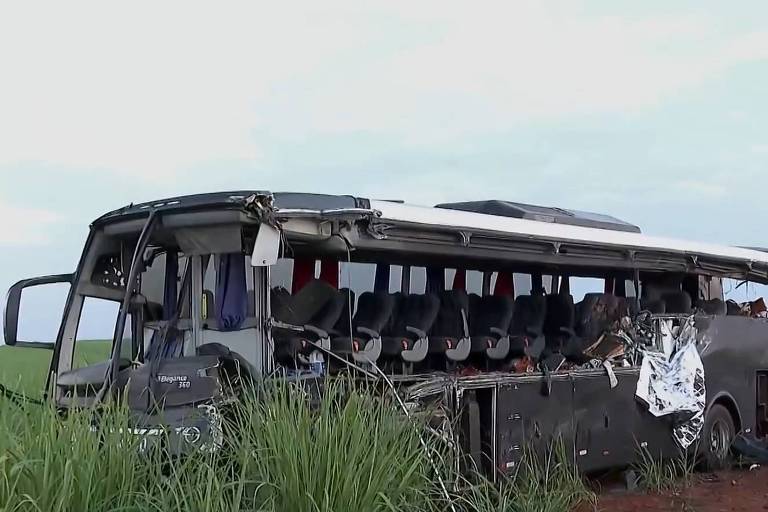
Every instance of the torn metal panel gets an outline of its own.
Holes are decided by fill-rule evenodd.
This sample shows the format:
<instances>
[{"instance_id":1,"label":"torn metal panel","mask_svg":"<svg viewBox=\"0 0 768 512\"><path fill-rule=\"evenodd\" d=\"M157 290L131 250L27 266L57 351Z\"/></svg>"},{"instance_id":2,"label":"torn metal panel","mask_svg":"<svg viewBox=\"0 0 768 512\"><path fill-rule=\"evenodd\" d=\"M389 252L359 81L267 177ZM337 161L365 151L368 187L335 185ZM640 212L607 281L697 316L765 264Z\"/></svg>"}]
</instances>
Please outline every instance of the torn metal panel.
<instances>
[{"instance_id":1,"label":"torn metal panel","mask_svg":"<svg viewBox=\"0 0 768 512\"><path fill-rule=\"evenodd\" d=\"M703 427L706 404L706 391L703 364L697 348L697 330L692 316L683 320L679 326L673 326L671 322L661 322L661 338L665 341L663 351L645 350L636 391L636 397L646 404L650 413L657 417L672 416L674 425L674 438L683 449L687 448L697 440Z\"/></svg>"}]
</instances>

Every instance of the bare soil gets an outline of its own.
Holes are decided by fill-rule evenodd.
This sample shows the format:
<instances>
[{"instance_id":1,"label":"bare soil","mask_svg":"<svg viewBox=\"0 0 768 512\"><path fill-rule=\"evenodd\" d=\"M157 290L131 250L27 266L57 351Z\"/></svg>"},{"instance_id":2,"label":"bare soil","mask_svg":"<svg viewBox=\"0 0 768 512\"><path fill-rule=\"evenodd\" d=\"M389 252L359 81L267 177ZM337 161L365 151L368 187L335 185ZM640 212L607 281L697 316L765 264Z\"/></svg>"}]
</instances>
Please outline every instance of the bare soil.
<instances>
[{"instance_id":1,"label":"bare soil","mask_svg":"<svg viewBox=\"0 0 768 512\"><path fill-rule=\"evenodd\" d=\"M598 505L581 506L576 512L604 511L609 512L655 512L659 511L694 512L707 512L768 511L768 468L763 467L755 470L734 470L715 473L697 473L693 475L691 484L685 488L660 494L607 490L598 494Z\"/></svg>"}]
</instances>

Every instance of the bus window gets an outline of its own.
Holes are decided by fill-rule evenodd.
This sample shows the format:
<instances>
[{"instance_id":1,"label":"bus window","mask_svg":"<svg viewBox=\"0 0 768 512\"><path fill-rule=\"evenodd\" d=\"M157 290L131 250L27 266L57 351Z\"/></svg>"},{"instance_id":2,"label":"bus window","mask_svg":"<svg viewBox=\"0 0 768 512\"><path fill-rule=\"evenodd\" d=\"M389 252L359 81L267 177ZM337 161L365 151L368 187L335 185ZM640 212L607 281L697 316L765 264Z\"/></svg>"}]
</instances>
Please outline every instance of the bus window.
<instances>
[{"instance_id":1,"label":"bus window","mask_svg":"<svg viewBox=\"0 0 768 512\"><path fill-rule=\"evenodd\" d=\"M587 293L603 293L605 289L605 279L600 278L574 277L572 275L569 282L571 295L573 296L574 302L578 302L582 301Z\"/></svg>"},{"instance_id":2,"label":"bus window","mask_svg":"<svg viewBox=\"0 0 768 512\"><path fill-rule=\"evenodd\" d=\"M425 267L411 267L410 282L410 288L409 293L414 294L424 294L426 287L426 271Z\"/></svg>"},{"instance_id":3,"label":"bus window","mask_svg":"<svg viewBox=\"0 0 768 512\"><path fill-rule=\"evenodd\" d=\"M85 297L82 308L75 340L75 350L72 363L72 369L80 368L98 363L109 358L111 350L113 333L120 308L120 301L91 297ZM121 357L132 360L134 348L132 343L131 327L132 323L130 313L126 321L121 350Z\"/></svg>"},{"instance_id":4,"label":"bus window","mask_svg":"<svg viewBox=\"0 0 768 512\"><path fill-rule=\"evenodd\" d=\"M530 274L514 273L514 281L515 297L522 295L530 295L532 291L532 278Z\"/></svg>"},{"instance_id":5,"label":"bus window","mask_svg":"<svg viewBox=\"0 0 768 512\"><path fill-rule=\"evenodd\" d=\"M395 293L401 291L402 274L403 268L399 265L390 265L390 274L389 289L389 293Z\"/></svg>"},{"instance_id":6,"label":"bus window","mask_svg":"<svg viewBox=\"0 0 768 512\"><path fill-rule=\"evenodd\" d=\"M473 294L482 295L483 291L483 273L479 271L473 270L468 270L466 273L466 289L467 293Z\"/></svg>"},{"instance_id":7,"label":"bus window","mask_svg":"<svg viewBox=\"0 0 768 512\"><path fill-rule=\"evenodd\" d=\"M270 267L270 288L282 287L289 291L292 289L293 269L293 259L289 258L280 258L275 265Z\"/></svg>"},{"instance_id":8,"label":"bus window","mask_svg":"<svg viewBox=\"0 0 768 512\"><path fill-rule=\"evenodd\" d=\"M722 282L722 287L725 299L734 301L738 303L750 302L762 297L768 297L768 286L763 284L740 280L725 278Z\"/></svg>"},{"instance_id":9,"label":"bus window","mask_svg":"<svg viewBox=\"0 0 768 512\"><path fill-rule=\"evenodd\" d=\"M348 288L354 292L356 299L363 293L374 290L374 286L376 270L376 264L369 263L347 262L340 262L340 271L339 288ZM390 275L390 287L392 282Z\"/></svg>"},{"instance_id":10,"label":"bus window","mask_svg":"<svg viewBox=\"0 0 768 512\"><path fill-rule=\"evenodd\" d=\"M445 290L452 290L453 288L455 278L457 274L457 269L449 268L445 268Z\"/></svg>"}]
</instances>

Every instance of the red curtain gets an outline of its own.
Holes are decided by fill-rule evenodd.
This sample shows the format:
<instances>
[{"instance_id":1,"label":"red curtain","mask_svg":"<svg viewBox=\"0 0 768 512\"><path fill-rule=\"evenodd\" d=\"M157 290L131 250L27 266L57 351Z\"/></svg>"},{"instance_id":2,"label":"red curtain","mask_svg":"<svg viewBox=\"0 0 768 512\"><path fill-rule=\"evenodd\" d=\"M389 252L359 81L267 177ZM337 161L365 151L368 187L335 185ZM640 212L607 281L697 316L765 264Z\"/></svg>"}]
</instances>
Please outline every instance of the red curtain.
<instances>
[{"instance_id":1,"label":"red curtain","mask_svg":"<svg viewBox=\"0 0 768 512\"><path fill-rule=\"evenodd\" d=\"M513 274L506 272L498 272L496 283L493 291L493 295L514 295L515 291L514 286Z\"/></svg>"},{"instance_id":2,"label":"red curtain","mask_svg":"<svg viewBox=\"0 0 768 512\"><path fill-rule=\"evenodd\" d=\"M338 290L339 274L339 266L337 261L333 260L323 259L321 263L320 279L326 282Z\"/></svg>"},{"instance_id":3,"label":"red curtain","mask_svg":"<svg viewBox=\"0 0 768 512\"><path fill-rule=\"evenodd\" d=\"M466 290L466 273L465 269L457 269L454 277L453 282L452 289L457 290Z\"/></svg>"},{"instance_id":4,"label":"red curtain","mask_svg":"<svg viewBox=\"0 0 768 512\"><path fill-rule=\"evenodd\" d=\"M294 258L293 263L292 293L295 294L305 286L310 281L315 278L315 260L308 258Z\"/></svg>"}]
</instances>

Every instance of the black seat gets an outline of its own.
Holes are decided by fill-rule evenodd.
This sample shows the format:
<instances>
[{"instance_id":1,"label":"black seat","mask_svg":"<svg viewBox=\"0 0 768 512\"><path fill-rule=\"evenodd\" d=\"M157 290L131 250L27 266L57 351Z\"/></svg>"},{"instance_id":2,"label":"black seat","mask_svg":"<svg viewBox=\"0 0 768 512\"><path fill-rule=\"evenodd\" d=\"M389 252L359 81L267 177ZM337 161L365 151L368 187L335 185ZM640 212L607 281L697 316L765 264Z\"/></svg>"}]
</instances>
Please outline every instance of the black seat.
<instances>
[{"instance_id":1,"label":"black seat","mask_svg":"<svg viewBox=\"0 0 768 512\"><path fill-rule=\"evenodd\" d=\"M587 342L594 342L605 332L614 328L622 318L629 315L626 299L605 293L588 293L580 303L576 305L577 314L576 333Z\"/></svg>"},{"instance_id":2,"label":"black seat","mask_svg":"<svg viewBox=\"0 0 768 512\"><path fill-rule=\"evenodd\" d=\"M352 325L352 317L354 316L355 300L356 296L355 292L348 288L342 288L338 291L344 296L344 301L342 311L340 316L332 331L332 337L349 336Z\"/></svg>"},{"instance_id":3,"label":"black seat","mask_svg":"<svg viewBox=\"0 0 768 512\"><path fill-rule=\"evenodd\" d=\"M271 309L274 317L274 313L280 311L291 299L291 295L289 291L283 287L280 286L272 288L270 291Z\"/></svg>"},{"instance_id":4,"label":"black seat","mask_svg":"<svg viewBox=\"0 0 768 512\"><path fill-rule=\"evenodd\" d=\"M571 338L575 336L575 327L576 317L574 301L572 296L568 293L561 292L561 293L546 296L547 304L547 312L544 327L544 333L546 341L546 351L549 353L558 353L562 351L564 346L566 346Z\"/></svg>"},{"instance_id":5,"label":"black seat","mask_svg":"<svg viewBox=\"0 0 768 512\"><path fill-rule=\"evenodd\" d=\"M505 359L509 352L509 328L512 320L514 309L514 299L509 295L490 295L481 297L472 293L469 298L470 304L469 324L471 339L471 354L481 354L495 360Z\"/></svg>"},{"instance_id":6,"label":"black seat","mask_svg":"<svg viewBox=\"0 0 768 512\"><path fill-rule=\"evenodd\" d=\"M441 292L439 296L440 300L440 305L437 317L432 326L429 336L429 354L443 354L452 361L462 361L467 359L471 350L471 343L469 327L469 298L465 290L456 289Z\"/></svg>"},{"instance_id":7,"label":"black seat","mask_svg":"<svg viewBox=\"0 0 768 512\"><path fill-rule=\"evenodd\" d=\"M725 302L720 299L716 298L709 300L700 300L698 304L698 308L705 314L718 316L719 315L727 315L727 306Z\"/></svg>"},{"instance_id":8,"label":"black seat","mask_svg":"<svg viewBox=\"0 0 768 512\"><path fill-rule=\"evenodd\" d=\"M392 300L397 302L396 311L389 325L385 331L382 352L390 358L399 358L407 362L419 362L424 360L428 352L428 334L437 317L440 306L440 300L433 294L420 295L416 294L406 295L398 293L392 295Z\"/></svg>"},{"instance_id":9,"label":"black seat","mask_svg":"<svg viewBox=\"0 0 768 512\"><path fill-rule=\"evenodd\" d=\"M576 325L576 335L563 347L562 354L569 360L578 364L584 364L590 359L583 351L596 342L605 332L618 330L621 319L629 315L629 307L625 298L605 293L590 293L585 295L584 299L576 305L577 316Z\"/></svg>"},{"instance_id":10,"label":"black seat","mask_svg":"<svg viewBox=\"0 0 768 512\"><path fill-rule=\"evenodd\" d=\"M237 377L248 381L253 381L255 377L258 373L253 365L249 362L240 354L231 350L226 346L220 343L212 342L214 343L207 343L197 347L196 352L197 356L219 356L222 363L223 371L230 384L234 384Z\"/></svg>"},{"instance_id":11,"label":"black seat","mask_svg":"<svg viewBox=\"0 0 768 512\"><path fill-rule=\"evenodd\" d=\"M666 302L662 299L655 299L651 300L649 299L642 299L641 302L641 309L649 312L652 314L666 314Z\"/></svg>"},{"instance_id":12,"label":"black seat","mask_svg":"<svg viewBox=\"0 0 768 512\"><path fill-rule=\"evenodd\" d=\"M394 297L385 292L365 292L358 298L357 310L352 320L353 333L332 338L331 346L334 352L346 355L351 355L356 361L371 363L376 361L382 353L382 332L392 316L395 303ZM349 293L344 293L345 299L346 301Z\"/></svg>"},{"instance_id":13,"label":"black seat","mask_svg":"<svg viewBox=\"0 0 768 512\"><path fill-rule=\"evenodd\" d=\"M346 296L329 284L315 278L293 296L286 296L279 292L275 292L275 297L281 296L282 303L274 313L274 319L286 325L273 329L273 336L275 343L275 358L283 364L291 364L299 354L307 354L316 348L313 344L319 344L326 350L330 350L330 332L339 320L346 300Z\"/></svg>"},{"instance_id":14,"label":"black seat","mask_svg":"<svg viewBox=\"0 0 768 512\"><path fill-rule=\"evenodd\" d=\"M692 313L692 302L691 297L686 291L675 291L669 292L662 293L661 297L666 305L666 314L688 314Z\"/></svg>"},{"instance_id":15,"label":"black seat","mask_svg":"<svg viewBox=\"0 0 768 512\"><path fill-rule=\"evenodd\" d=\"M510 334L510 348L508 356L513 357L529 356L534 359L538 359L545 348L545 339L543 333L543 329L546 316L547 305L545 296L541 294L522 295L515 298L513 316L511 321Z\"/></svg>"}]
</instances>

